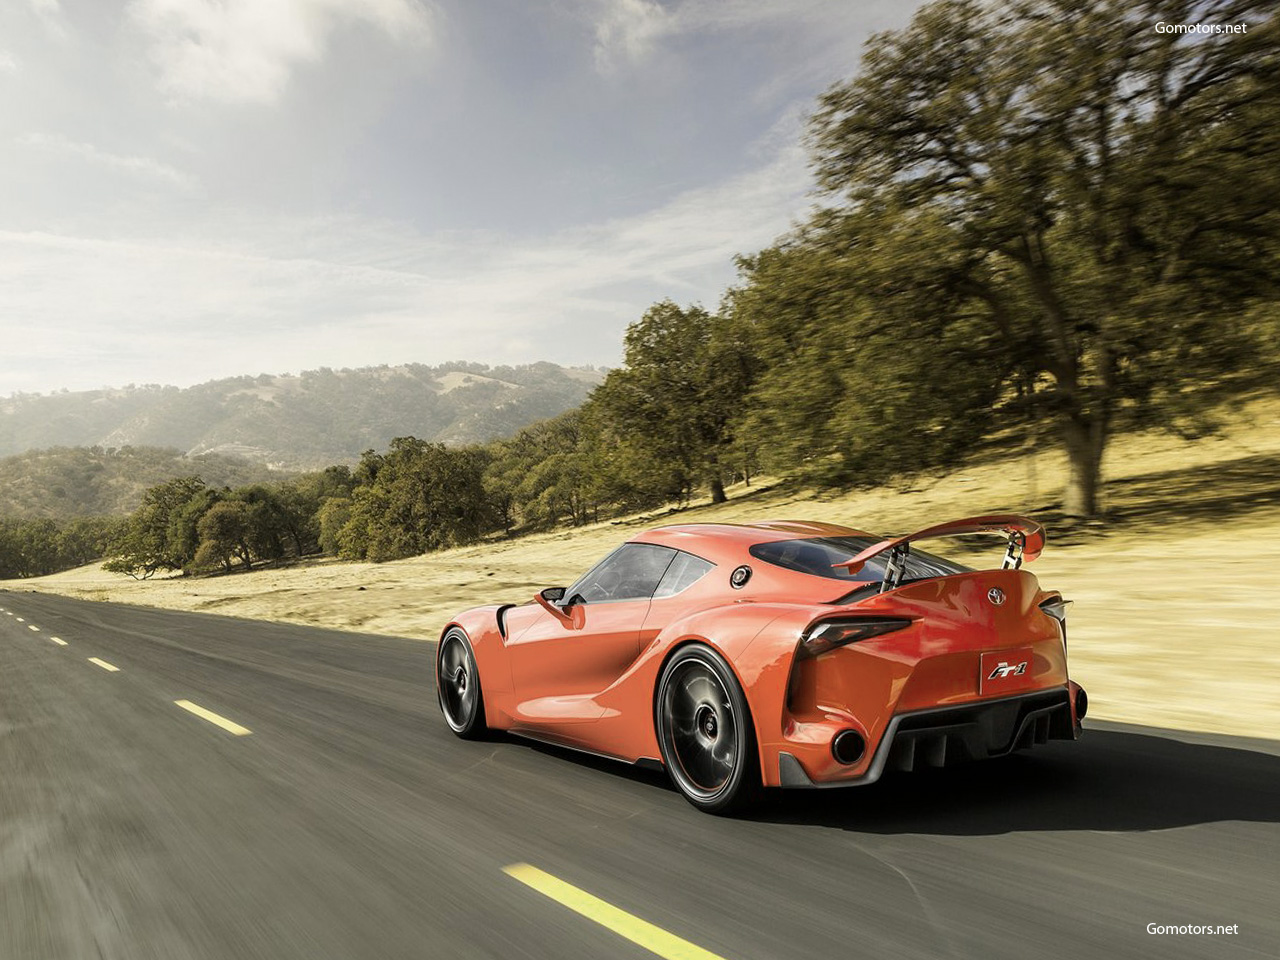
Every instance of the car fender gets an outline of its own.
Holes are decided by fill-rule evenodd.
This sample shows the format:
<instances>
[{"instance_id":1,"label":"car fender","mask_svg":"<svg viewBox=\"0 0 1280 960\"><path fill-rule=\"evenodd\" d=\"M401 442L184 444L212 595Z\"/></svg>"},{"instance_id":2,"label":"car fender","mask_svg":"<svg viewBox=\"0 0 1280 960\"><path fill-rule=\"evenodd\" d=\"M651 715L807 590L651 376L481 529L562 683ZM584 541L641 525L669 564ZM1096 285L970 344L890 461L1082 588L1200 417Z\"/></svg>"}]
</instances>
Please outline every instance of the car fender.
<instances>
[{"instance_id":1,"label":"car fender","mask_svg":"<svg viewBox=\"0 0 1280 960\"><path fill-rule=\"evenodd\" d=\"M657 681L670 657L682 647L692 642L703 643L720 653L730 665L744 693L751 713L759 760L763 766L770 757L782 723L791 664L801 632L814 618L814 608L807 604L736 602L697 612L667 625L645 652L654 662L651 685L653 701L651 712L656 725Z\"/></svg>"},{"instance_id":2,"label":"car fender","mask_svg":"<svg viewBox=\"0 0 1280 960\"><path fill-rule=\"evenodd\" d=\"M499 612L510 605L489 605L471 609L455 617L441 632L441 640L450 629L457 627L465 633L471 645L481 679L482 691L485 696L486 717L495 721L494 709L497 704L497 699L486 695L510 693L513 688L512 677L498 620Z\"/></svg>"}]
</instances>

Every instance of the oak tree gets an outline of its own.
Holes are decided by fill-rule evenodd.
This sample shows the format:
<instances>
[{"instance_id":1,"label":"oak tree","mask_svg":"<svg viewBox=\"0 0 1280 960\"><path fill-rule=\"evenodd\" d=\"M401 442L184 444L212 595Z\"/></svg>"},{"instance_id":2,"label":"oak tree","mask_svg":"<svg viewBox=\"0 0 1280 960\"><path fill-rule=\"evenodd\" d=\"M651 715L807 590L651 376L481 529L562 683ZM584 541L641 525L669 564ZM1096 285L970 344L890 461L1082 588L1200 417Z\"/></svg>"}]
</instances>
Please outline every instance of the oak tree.
<instances>
[{"instance_id":1,"label":"oak tree","mask_svg":"<svg viewBox=\"0 0 1280 960\"><path fill-rule=\"evenodd\" d=\"M934 372L915 389L946 393L953 377L971 381L976 374L1054 428L1070 462L1064 512L1090 516L1098 510L1102 458L1118 412L1124 407L1166 423L1211 385L1232 375L1250 354L1238 318L1277 291L1280 220L1280 49L1274 3L1257 0L1022 0L1003 4L945 0L921 8L907 28L873 38L858 76L827 91L811 123L810 141L816 173L829 207L811 224L814 240L855 265L847 291L863 318L852 325L862 347L891 339L918 352L917 370ZM986 416L979 404L990 390L964 389L956 397L954 417ZM1244 33L1172 33L1157 24L1246 24ZM905 303L928 314L885 325L875 317ZM930 348L965 330L930 361ZM973 347L951 356L960 340Z\"/></svg>"}]
</instances>

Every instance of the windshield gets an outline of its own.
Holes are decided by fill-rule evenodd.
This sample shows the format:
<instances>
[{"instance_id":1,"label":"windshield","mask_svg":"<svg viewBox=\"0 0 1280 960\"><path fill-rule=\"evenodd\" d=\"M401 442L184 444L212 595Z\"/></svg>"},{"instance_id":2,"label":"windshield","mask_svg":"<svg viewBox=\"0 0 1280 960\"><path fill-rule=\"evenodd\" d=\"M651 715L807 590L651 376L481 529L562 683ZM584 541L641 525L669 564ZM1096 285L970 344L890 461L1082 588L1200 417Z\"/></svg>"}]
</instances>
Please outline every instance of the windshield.
<instances>
[{"instance_id":1,"label":"windshield","mask_svg":"<svg viewBox=\"0 0 1280 960\"><path fill-rule=\"evenodd\" d=\"M889 555L888 551L871 558L853 575L845 568L832 566L848 560L879 541L871 538L850 536L801 539L770 542L753 545L749 552L758 559L788 569L828 579L850 582L882 582ZM946 576L970 571L965 566L912 547L906 561L902 582Z\"/></svg>"}]
</instances>

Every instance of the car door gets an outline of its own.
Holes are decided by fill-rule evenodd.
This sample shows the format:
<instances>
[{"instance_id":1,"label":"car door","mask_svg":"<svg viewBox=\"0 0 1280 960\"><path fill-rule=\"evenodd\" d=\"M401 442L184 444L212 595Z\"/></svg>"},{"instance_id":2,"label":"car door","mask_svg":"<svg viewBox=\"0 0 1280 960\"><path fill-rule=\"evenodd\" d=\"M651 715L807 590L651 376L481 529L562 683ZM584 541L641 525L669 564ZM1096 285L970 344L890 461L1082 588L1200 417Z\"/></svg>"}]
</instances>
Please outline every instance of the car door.
<instances>
[{"instance_id":1,"label":"car door","mask_svg":"<svg viewBox=\"0 0 1280 960\"><path fill-rule=\"evenodd\" d=\"M563 619L546 610L526 630L507 644L519 715L531 721L543 716L588 719L598 718L600 710L584 702L607 687L638 657L641 649L641 632L653 594L677 551L659 545L627 543L612 553L566 591L564 604L574 615Z\"/></svg>"}]
</instances>

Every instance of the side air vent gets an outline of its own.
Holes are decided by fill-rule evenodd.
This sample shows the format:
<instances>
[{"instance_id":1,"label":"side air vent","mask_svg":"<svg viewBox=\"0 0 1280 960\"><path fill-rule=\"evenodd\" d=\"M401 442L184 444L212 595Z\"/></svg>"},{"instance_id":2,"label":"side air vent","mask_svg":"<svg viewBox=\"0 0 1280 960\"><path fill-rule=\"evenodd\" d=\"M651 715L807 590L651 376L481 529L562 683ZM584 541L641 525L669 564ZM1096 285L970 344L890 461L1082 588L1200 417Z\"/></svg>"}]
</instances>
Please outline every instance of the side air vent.
<instances>
[{"instance_id":1,"label":"side air vent","mask_svg":"<svg viewBox=\"0 0 1280 960\"><path fill-rule=\"evenodd\" d=\"M516 606L516 604L506 604L499 607L496 612L496 621L501 636L504 641L507 637L507 632L506 615L509 610Z\"/></svg>"}]
</instances>

